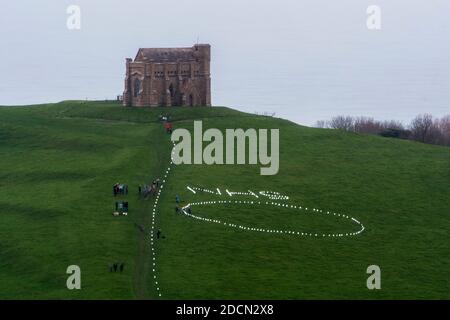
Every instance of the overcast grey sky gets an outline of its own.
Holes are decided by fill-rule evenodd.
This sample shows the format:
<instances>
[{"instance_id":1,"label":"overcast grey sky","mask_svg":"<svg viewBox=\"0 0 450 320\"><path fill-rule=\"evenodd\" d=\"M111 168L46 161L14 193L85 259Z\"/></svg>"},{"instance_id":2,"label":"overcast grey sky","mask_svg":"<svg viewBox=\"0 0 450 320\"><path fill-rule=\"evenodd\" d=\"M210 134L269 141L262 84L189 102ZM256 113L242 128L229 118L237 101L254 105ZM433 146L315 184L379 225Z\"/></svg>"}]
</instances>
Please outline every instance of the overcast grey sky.
<instances>
[{"instance_id":1,"label":"overcast grey sky","mask_svg":"<svg viewBox=\"0 0 450 320\"><path fill-rule=\"evenodd\" d=\"M246 111L275 112L280 116L309 125L320 119L327 119L336 114L367 115L382 119L392 118L405 121L422 112L429 112L437 116L450 112L450 1L446 0L338 0L191 0L187 1L117 0L24 0L10 1L2 0L0 27L0 105L9 105L54 102L66 99L112 99L123 91L124 63L125 57L133 57L139 47L191 46L198 40L212 45L212 74L213 104L234 107ZM366 28L366 8L373 4L380 6L382 13L382 30L371 31ZM73 3L81 7L81 30L67 30L67 7Z\"/></svg>"}]
</instances>

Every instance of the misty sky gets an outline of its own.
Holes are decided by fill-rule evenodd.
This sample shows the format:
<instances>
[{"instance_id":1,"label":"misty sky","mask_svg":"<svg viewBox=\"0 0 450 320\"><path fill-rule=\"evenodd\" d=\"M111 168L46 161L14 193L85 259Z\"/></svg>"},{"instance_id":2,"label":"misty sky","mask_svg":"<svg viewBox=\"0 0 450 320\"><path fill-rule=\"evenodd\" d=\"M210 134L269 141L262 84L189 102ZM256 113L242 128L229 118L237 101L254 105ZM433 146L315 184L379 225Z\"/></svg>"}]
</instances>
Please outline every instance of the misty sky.
<instances>
[{"instance_id":1,"label":"misty sky","mask_svg":"<svg viewBox=\"0 0 450 320\"><path fill-rule=\"evenodd\" d=\"M46 0L12 1L2 0L0 27L0 105L14 105L53 102L69 99L111 99L122 93L126 57L134 57L139 47L169 47L190 46L197 42L212 44L212 104L234 107L249 112L275 112L278 116L311 126L316 120L327 119L337 114L366 115L381 119L394 119L408 121L417 114L427 112L439 116L450 113L450 0L425 1L421 0L277 0L200 0L178 1L125 0ZM382 12L382 30L371 31L366 28L366 8L373 4L380 5ZM71 31L66 28L67 7L72 4L81 6L81 31Z\"/></svg>"}]
</instances>

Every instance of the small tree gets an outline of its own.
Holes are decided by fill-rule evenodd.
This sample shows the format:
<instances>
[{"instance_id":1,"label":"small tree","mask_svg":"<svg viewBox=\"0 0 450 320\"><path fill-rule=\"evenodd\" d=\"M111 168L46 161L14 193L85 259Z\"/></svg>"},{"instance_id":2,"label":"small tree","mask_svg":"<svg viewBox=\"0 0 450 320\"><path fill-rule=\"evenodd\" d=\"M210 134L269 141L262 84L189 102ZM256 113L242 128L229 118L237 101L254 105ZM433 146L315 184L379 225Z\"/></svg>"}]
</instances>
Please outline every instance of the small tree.
<instances>
[{"instance_id":1,"label":"small tree","mask_svg":"<svg viewBox=\"0 0 450 320\"><path fill-rule=\"evenodd\" d=\"M322 120L318 120L315 125L316 128L327 128L327 125L326 121Z\"/></svg>"},{"instance_id":2,"label":"small tree","mask_svg":"<svg viewBox=\"0 0 450 320\"><path fill-rule=\"evenodd\" d=\"M382 123L382 127L385 129L399 130L401 131L405 130L404 126L402 123L402 122L394 120L388 120L390 121L385 121Z\"/></svg>"},{"instance_id":3,"label":"small tree","mask_svg":"<svg viewBox=\"0 0 450 320\"><path fill-rule=\"evenodd\" d=\"M447 115L440 119L437 124L438 127L441 135L441 140L440 138L439 144L450 146L450 115Z\"/></svg>"},{"instance_id":4,"label":"small tree","mask_svg":"<svg viewBox=\"0 0 450 320\"><path fill-rule=\"evenodd\" d=\"M344 116L340 115L333 118L332 119L328 124L330 128L343 130L348 131L354 130L353 129L354 125L354 121L352 117L348 116Z\"/></svg>"},{"instance_id":5,"label":"small tree","mask_svg":"<svg viewBox=\"0 0 450 320\"><path fill-rule=\"evenodd\" d=\"M380 122L368 117L358 117L354 119L354 131L358 133L377 134L379 134L383 129L382 125Z\"/></svg>"},{"instance_id":6,"label":"small tree","mask_svg":"<svg viewBox=\"0 0 450 320\"><path fill-rule=\"evenodd\" d=\"M412 134L412 139L418 141L426 143L430 141L433 124L433 119L432 115L428 114L417 115L412 121L410 125L410 129Z\"/></svg>"}]
</instances>

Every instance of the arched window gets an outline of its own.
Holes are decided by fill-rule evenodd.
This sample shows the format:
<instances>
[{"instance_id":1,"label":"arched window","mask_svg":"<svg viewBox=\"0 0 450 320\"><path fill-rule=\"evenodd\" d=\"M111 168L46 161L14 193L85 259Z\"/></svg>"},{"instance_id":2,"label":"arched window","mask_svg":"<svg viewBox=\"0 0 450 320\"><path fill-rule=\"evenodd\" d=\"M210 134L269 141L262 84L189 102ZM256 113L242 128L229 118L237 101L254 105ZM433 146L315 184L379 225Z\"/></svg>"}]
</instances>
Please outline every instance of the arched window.
<instances>
[{"instance_id":1,"label":"arched window","mask_svg":"<svg viewBox=\"0 0 450 320\"><path fill-rule=\"evenodd\" d=\"M141 81L137 78L134 81L134 97L137 97L139 93L141 85Z\"/></svg>"}]
</instances>

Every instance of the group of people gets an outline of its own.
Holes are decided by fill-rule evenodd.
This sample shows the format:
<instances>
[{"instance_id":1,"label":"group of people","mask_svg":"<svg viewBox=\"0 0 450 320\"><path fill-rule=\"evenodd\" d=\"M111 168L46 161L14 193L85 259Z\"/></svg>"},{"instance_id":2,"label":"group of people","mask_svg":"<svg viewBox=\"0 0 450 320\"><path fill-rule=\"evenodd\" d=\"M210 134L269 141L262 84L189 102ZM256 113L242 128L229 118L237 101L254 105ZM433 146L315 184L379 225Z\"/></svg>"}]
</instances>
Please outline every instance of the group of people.
<instances>
[{"instance_id":1,"label":"group of people","mask_svg":"<svg viewBox=\"0 0 450 320\"><path fill-rule=\"evenodd\" d=\"M113 216L117 216L122 215L127 216L128 212L128 202L126 201L121 201L119 202L115 202L115 211L113 212Z\"/></svg>"},{"instance_id":2,"label":"group of people","mask_svg":"<svg viewBox=\"0 0 450 320\"><path fill-rule=\"evenodd\" d=\"M128 211L128 202L126 201L121 201L119 202L115 202L115 207L117 211Z\"/></svg>"},{"instance_id":3,"label":"group of people","mask_svg":"<svg viewBox=\"0 0 450 320\"><path fill-rule=\"evenodd\" d=\"M116 201L115 204L115 212L114 210L112 214L115 218L116 217L121 215L126 216L128 215L128 202L124 201ZM119 184L118 182L113 185L113 194L114 196L121 195L127 195L128 193L128 185L124 184Z\"/></svg>"},{"instance_id":4,"label":"group of people","mask_svg":"<svg viewBox=\"0 0 450 320\"><path fill-rule=\"evenodd\" d=\"M117 194L126 195L128 194L128 185L116 183L116 184L113 185L113 192L114 196L119 195Z\"/></svg>"},{"instance_id":5,"label":"group of people","mask_svg":"<svg viewBox=\"0 0 450 320\"><path fill-rule=\"evenodd\" d=\"M153 181L151 185L146 185L142 186L140 184L138 187L138 192L139 196L141 196L145 198L149 195L155 195L158 188L159 188L160 184L160 179L158 178L154 180Z\"/></svg>"},{"instance_id":6,"label":"group of people","mask_svg":"<svg viewBox=\"0 0 450 320\"><path fill-rule=\"evenodd\" d=\"M109 271L111 272L115 272L120 271L118 272L122 273L124 269L124 265L125 265L123 262L119 263L120 262L117 262L113 263L113 264L109 266Z\"/></svg>"}]
</instances>

